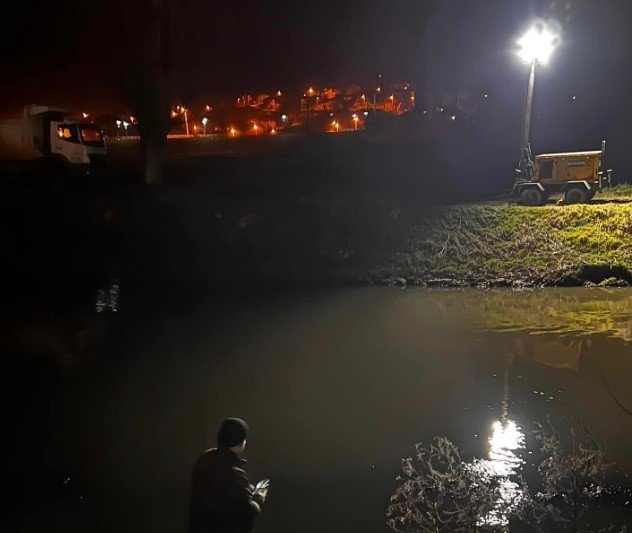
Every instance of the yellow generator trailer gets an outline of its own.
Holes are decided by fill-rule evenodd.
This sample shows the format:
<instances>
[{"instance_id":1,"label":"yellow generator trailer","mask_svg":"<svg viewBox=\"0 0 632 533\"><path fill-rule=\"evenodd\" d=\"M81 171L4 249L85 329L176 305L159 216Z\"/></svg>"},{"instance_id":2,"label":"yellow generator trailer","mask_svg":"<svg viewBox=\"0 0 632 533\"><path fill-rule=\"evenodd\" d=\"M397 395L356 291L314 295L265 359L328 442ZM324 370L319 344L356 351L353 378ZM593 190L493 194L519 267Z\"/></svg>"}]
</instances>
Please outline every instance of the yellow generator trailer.
<instances>
[{"instance_id":1,"label":"yellow generator trailer","mask_svg":"<svg viewBox=\"0 0 632 533\"><path fill-rule=\"evenodd\" d=\"M513 192L519 203L530 206L544 205L552 193L559 192L564 193L564 204L588 203L596 193L611 184L611 170L603 171L602 167L605 154L605 141L602 141L601 150L593 151L543 154L537 155L533 161L527 149L521 163L521 169L514 185Z\"/></svg>"}]
</instances>

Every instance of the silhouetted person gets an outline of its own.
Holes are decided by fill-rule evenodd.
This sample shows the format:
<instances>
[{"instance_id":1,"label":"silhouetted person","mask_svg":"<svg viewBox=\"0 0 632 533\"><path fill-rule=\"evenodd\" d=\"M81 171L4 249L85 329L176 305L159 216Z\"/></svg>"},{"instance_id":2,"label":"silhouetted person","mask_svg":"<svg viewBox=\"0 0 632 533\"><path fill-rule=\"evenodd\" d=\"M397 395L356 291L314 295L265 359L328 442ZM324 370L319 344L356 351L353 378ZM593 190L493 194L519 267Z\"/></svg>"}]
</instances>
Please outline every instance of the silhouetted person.
<instances>
[{"instance_id":1,"label":"silhouetted person","mask_svg":"<svg viewBox=\"0 0 632 533\"><path fill-rule=\"evenodd\" d=\"M189 528L189 533L251 533L256 518L267 495L267 489L255 492L244 469L246 461L240 457L246 447L246 438L249 427L245 421L237 418L228 418L223 421L217 436L218 447L204 452L195 463L192 473L192 491Z\"/></svg>"}]
</instances>

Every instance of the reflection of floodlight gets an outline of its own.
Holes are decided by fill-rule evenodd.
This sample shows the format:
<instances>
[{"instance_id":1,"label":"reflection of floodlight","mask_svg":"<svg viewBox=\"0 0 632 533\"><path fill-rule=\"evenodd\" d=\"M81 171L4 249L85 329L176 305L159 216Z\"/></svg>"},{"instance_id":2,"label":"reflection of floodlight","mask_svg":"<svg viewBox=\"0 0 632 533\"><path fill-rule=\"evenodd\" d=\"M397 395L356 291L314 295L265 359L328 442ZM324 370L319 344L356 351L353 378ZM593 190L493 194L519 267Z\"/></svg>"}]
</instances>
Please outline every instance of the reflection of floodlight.
<instances>
[{"instance_id":1,"label":"reflection of floodlight","mask_svg":"<svg viewBox=\"0 0 632 533\"><path fill-rule=\"evenodd\" d=\"M544 22L538 21L532 27L524 36L519 39L517 43L519 47L518 54L526 63L530 64L535 62L545 65L548 61L552 52L558 45L560 40L559 36L551 31Z\"/></svg>"}]
</instances>

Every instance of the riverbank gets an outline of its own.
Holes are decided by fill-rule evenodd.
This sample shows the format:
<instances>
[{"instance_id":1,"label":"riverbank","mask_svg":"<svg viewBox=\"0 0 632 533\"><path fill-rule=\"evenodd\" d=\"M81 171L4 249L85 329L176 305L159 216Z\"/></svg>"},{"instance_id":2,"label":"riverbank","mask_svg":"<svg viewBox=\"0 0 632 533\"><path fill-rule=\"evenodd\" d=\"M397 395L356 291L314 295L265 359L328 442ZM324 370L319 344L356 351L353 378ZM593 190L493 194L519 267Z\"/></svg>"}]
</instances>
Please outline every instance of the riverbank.
<instances>
[{"instance_id":1,"label":"riverbank","mask_svg":"<svg viewBox=\"0 0 632 533\"><path fill-rule=\"evenodd\" d=\"M590 205L529 207L515 206L508 198L492 202L473 202L474 194L453 176L427 184L440 171L435 159L407 146L378 151L362 144L338 146L309 143L296 153L290 151L264 157L192 157L167 159L164 184L153 189L142 184L142 167L121 157L100 180L56 184L52 189L29 182L4 183L2 212L7 262L11 275L11 300L22 306L27 299L92 302L97 291L120 279L124 300L135 289L140 295L190 292L196 293L277 287L385 285L478 286L520 286L598 284L623 285L632 281L632 185L620 186L596 197Z\"/></svg>"},{"instance_id":2,"label":"riverbank","mask_svg":"<svg viewBox=\"0 0 632 533\"><path fill-rule=\"evenodd\" d=\"M369 269L369 278L373 283L460 286L574 286L599 284L610 286L626 286L632 283L632 185L615 187L599 196L589 205L558 206L553 203L542 207L526 207L502 203L480 203L429 209L417 222L399 228L399 237L385 254L374 259L377 265Z\"/></svg>"}]
</instances>

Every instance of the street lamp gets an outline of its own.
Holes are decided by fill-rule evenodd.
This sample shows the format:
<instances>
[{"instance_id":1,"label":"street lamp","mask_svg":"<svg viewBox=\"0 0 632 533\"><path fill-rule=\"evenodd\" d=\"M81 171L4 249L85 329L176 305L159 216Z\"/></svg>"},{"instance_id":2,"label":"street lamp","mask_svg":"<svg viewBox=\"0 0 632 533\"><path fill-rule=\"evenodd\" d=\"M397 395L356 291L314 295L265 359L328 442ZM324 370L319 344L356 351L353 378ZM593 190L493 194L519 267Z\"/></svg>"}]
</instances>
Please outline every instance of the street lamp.
<instances>
[{"instance_id":1,"label":"street lamp","mask_svg":"<svg viewBox=\"0 0 632 533\"><path fill-rule=\"evenodd\" d=\"M120 130L122 123L122 121L120 120L116 120L117 130L117 138L120 139Z\"/></svg>"},{"instance_id":2,"label":"street lamp","mask_svg":"<svg viewBox=\"0 0 632 533\"><path fill-rule=\"evenodd\" d=\"M307 90L305 94L307 106L306 119L306 134L309 134L310 130L310 106L311 98L313 97L314 93L314 89L310 86L308 90Z\"/></svg>"},{"instance_id":3,"label":"street lamp","mask_svg":"<svg viewBox=\"0 0 632 533\"><path fill-rule=\"evenodd\" d=\"M542 21L537 21L532 26L527 33L520 38L517 42L519 48L517 54L525 63L530 64L530 73L527 91L525 107L525 113L522 132L521 149L523 158L529 148L529 139L536 66L537 64L544 65L547 63L554 49L558 46L560 39L559 34L553 31Z\"/></svg>"},{"instance_id":4,"label":"street lamp","mask_svg":"<svg viewBox=\"0 0 632 533\"><path fill-rule=\"evenodd\" d=\"M188 109L186 109L183 105L180 109L181 113L183 113L185 121L185 128L187 137L191 134L189 133L188 114Z\"/></svg>"},{"instance_id":5,"label":"street lamp","mask_svg":"<svg viewBox=\"0 0 632 533\"><path fill-rule=\"evenodd\" d=\"M354 128L357 132L358 128L358 115L354 113L352 116L352 118L354 122Z\"/></svg>"},{"instance_id":6,"label":"street lamp","mask_svg":"<svg viewBox=\"0 0 632 533\"><path fill-rule=\"evenodd\" d=\"M203 128L203 132L205 136L207 132L208 117L207 119L207 117L203 117L202 122Z\"/></svg>"},{"instance_id":7,"label":"street lamp","mask_svg":"<svg viewBox=\"0 0 632 533\"><path fill-rule=\"evenodd\" d=\"M123 121L122 124L125 130L125 135L128 136L128 129L129 123L127 121Z\"/></svg>"}]
</instances>

